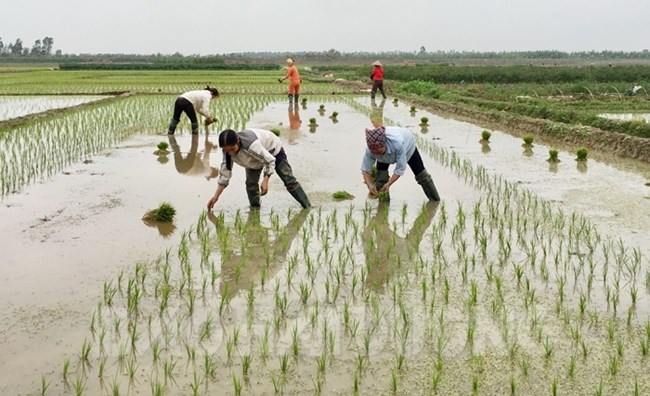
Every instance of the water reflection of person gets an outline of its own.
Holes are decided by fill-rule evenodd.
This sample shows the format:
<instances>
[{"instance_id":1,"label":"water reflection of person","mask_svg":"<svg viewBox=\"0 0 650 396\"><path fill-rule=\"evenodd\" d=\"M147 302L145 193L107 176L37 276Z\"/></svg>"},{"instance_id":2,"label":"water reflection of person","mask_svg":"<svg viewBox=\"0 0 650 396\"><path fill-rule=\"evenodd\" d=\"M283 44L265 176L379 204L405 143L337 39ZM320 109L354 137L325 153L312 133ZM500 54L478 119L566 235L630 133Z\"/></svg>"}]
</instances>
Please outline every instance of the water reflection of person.
<instances>
[{"instance_id":1,"label":"water reflection of person","mask_svg":"<svg viewBox=\"0 0 650 396\"><path fill-rule=\"evenodd\" d=\"M368 271L364 284L372 290L379 292L383 290L384 285L400 268L400 262L402 266L409 261L409 257L413 257L419 249L419 245L437 210L440 202L430 201L423 205L418 215L406 236L402 237L395 233L389 222L389 204L383 201L378 204L376 215L370 219L363 232L364 248L364 253Z\"/></svg>"},{"instance_id":2,"label":"water reflection of person","mask_svg":"<svg viewBox=\"0 0 650 396\"><path fill-rule=\"evenodd\" d=\"M383 111L386 100L384 98L378 106L373 97L371 100L371 123L375 128L383 125Z\"/></svg>"},{"instance_id":3,"label":"water reflection of person","mask_svg":"<svg viewBox=\"0 0 650 396\"><path fill-rule=\"evenodd\" d=\"M286 256L291 245L307 218L309 212L304 210L295 212L291 217L286 226L279 228L279 233L272 239L268 228L261 225L260 210L251 209L241 234L241 241L245 246L222 256L221 277L221 287L222 293L227 290L228 296L233 296L241 290L254 287L256 281L260 281L261 273L264 269L267 282L277 273L286 260ZM208 218L216 227L217 235L226 232L226 238L238 235L224 226L222 218L216 216L212 211L208 211Z\"/></svg>"},{"instance_id":4,"label":"water reflection of person","mask_svg":"<svg viewBox=\"0 0 650 396\"><path fill-rule=\"evenodd\" d=\"M296 141L300 133L301 120L299 112L299 107L297 103L294 105L290 105L288 113L289 119L289 144L296 144Z\"/></svg>"},{"instance_id":5,"label":"water reflection of person","mask_svg":"<svg viewBox=\"0 0 650 396\"><path fill-rule=\"evenodd\" d=\"M201 156L198 152L199 135L192 135L191 144L189 152L184 156L178 143L173 135L168 135L169 142L174 155L174 161L175 167L178 173L192 175L204 176L209 180L217 176L218 172L217 168L211 167L209 162L211 150L215 146L209 140L206 134L204 141L204 150Z\"/></svg>"}]
</instances>

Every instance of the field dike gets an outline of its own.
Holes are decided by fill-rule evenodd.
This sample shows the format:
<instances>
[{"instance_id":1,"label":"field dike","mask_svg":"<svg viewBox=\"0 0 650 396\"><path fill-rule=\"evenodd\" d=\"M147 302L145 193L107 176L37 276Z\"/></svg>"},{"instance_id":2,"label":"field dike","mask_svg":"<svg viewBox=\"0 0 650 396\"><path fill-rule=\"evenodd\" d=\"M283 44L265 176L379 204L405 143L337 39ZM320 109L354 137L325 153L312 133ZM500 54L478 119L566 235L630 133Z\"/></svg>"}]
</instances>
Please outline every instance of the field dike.
<instances>
[{"instance_id":1,"label":"field dike","mask_svg":"<svg viewBox=\"0 0 650 396\"><path fill-rule=\"evenodd\" d=\"M514 115L506 112L480 111L435 100L420 100L409 97L409 100L435 113L452 115L456 118L462 117L467 121L499 127L516 136L521 136L532 133L551 142L558 142L566 145L581 146L622 157L638 160L650 163L650 139L646 139L619 133L604 131L598 128L586 126L578 126L546 120L536 119Z\"/></svg>"}]
</instances>

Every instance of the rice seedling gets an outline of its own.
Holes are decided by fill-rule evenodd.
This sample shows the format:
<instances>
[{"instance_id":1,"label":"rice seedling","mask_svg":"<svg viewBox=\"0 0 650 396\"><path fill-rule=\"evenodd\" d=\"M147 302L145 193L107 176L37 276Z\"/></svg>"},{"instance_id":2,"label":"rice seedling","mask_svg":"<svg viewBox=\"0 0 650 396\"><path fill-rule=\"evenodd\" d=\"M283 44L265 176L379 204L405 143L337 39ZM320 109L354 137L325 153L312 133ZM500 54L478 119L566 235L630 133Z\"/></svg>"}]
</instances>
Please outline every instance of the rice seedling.
<instances>
[{"instance_id":1,"label":"rice seedling","mask_svg":"<svg viewBox=\"0 0 650 396\"><path fill-rule=\"evenodd\" d=\"M67 387L69 383L68 378L69 371L70 367L70 360L69 358L65 358L64 360L62 372L62 381L65 387Z\"/></svg>"},{"instance_id":2,"label":"rice seedling","mask_svg":"<svg viewBox=\"0 0 650 396\"><path fill-rule=\"evenodd\" d=\"M74 385L74 389L75 395L79 396L83 395L83 393L86 387L86 384L83 377L79 376L77 376Z\"/></svg>"},{"instance_id":3,"label":"rice seedling","mask_svg":"<svg viewBox=\"0 0 650 396\"><path fill-rule=\"evenodd\" d=\"M557 381L554 377L550 385L551 391L552 396L557 396L557 392L558 388Z\"/></svg>"},{"instance_id":4,"label":"rice seedling","mask_svg":"<svg viewBox=\"0 0 650 396\"><path fill-rule=\"evenodd\" d=\"M86 340L85 339L82 345L81 350L78 356L79 362L80 365L85 368L89 368L90 366L90 359L91 343Z\"/></svg>"},{"instance_id":5,"label":"rice seedling","mask_svg":"<svg viewBox=\"0 0 650 396\"><path fill-rule=\"evenodd\" d=\"M428 117L421 117L420 120L420 122L419 126L428 126L428 121L429 121Z\"/></svg>"},{"instance_id":6,"label":"rice seedling","mask_svg":"<svg viewBox=\"0 0 650 396\"><path fill-rule=\"evenodd\" d=\"M336 201L347 200L355 199L353 195L346 191L340 190L342 191L337 191L332 194L332 198Z\"/></svg>"},{"instance_id":7,"label":"rice seedling","mask_svg":"<svg viewBox=\"0 0 650 396\"><path fill-rule=\"evenodd\" d=\"M398 377L396 371L393 370L391 373L391 391L393 395L397 395L398 381Z\"/></svg>"},{"instance_id":8,"label":"rice seedling","mask_svg":"<svg viewBox=\"0 0 650 396\"><path fill-rule=\"evenodd\" d=\"M532 146L533 140L534 142L534 135L528 134L527 134L523 136L524 145L528 146Z\"/></svg>"},{"instance_id":9,"label":"rice seedling","mask_svg":"<svg viewBox=\"0 0 650 396\"><path fill-rule=\"evenodd\" d=\"M208 381L215 378L218 366L217 365L214 361L210 354L206 353L204 354L203 365L203 376L204 380Z\"/></svg>"},{"instance_id":10,"label":"rice seedling","mask_svg":"<svg viewBox=\"0 0 650 396\"><path fill-rule=\"evenodd\" d=\"M518 361L518 365L524 377L528 377L531 362L528 357L523 357Z\"/></svg>"},{"instance_id":11,"label":"rice seedling","mask_svg":"<svg viewBox=\"0 0 650 396\"><path fill-rule=\"evenodd\" d=\"M175 374L174 372L178 361L172 356L170 356L169 359L163 362L163 367L164 381L165 385L171 384L175 384Z\"/></svg>"},{"instance_id":12,"label":"rice seedling","mask_svg":"<svg viewBox=\"0 0 650 396\"><path fill-rule=\"evenodd\" d=\"M586 161L588 156L588 151L586 148L582 147L580 148L578 148L576 152L576 160L579 161Z\"/></svg>"},{"instance_id":13,"label":"rice seedling","mask_svg":"<svg viewBox=\"0 0 650 396\"><path fill-rule=\"evenodd\" d=\"M618 355L610 355L609 358L608 365L608 369L610 373L612 376L616 376L618 372L619 368L619 359L620 359Z\"/></svg>"},{"instance_id":14,"label":"rice seedling","mask_svg":"<svg viewBox=\"0 0 650 396\"><path fill-rule=\"evenodd\" d=\"M43 374L41 374L40 391L41 396L44 396L46 393L51 383L51 381L48 381L46 376Z\"/></svg>"},{"instance_id":15,"label":"rice seedling","mask_svg":"<svg viewBox=\"0 0 650 396\"><path fill-rule=\"evenodd\" d=\"M286 377L288 370L289 359L287 354L282 354L279 358L279 363L280 371L283 377Z\"/></svg>"},{"instance_id":16,"label":"rice seedling","mask_svg":"<svg viewBox=\"0 0 650 396\"><path fill-rule=\"evenodd\" d=\"M242 384L238 377L233 373L232 376L233 380L233 384L234 394L237 396L241 395L242 388Z\"/></svg>"},{"instance_id":17,"label":"rice seedling","mask_svg":"<svg viewBox=\"0 0 650 396\"><path fill-rule=\"evenodd\" d=\"M160 207L147 211L143 217L143 220L165 222L173 222L174 218L176 214L176 210L171 204L167 202L163 202L158 206Z\"/></svg>"}]
</instances>

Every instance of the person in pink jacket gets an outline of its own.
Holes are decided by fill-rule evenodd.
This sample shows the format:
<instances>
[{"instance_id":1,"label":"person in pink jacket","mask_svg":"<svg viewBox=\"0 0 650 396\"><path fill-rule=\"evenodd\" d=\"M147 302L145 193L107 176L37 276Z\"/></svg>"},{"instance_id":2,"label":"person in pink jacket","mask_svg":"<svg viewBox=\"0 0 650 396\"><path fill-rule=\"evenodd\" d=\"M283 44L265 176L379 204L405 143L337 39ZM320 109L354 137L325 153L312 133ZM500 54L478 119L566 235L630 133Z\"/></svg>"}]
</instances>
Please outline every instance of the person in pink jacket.
<instances>
[{"instance_id":1,"label":"person in pink jacket","mask_svg":"<svg viewBox=\"0 0 650 396\"><path fill-rule=\"evenodd\" d=\"M207 86L202 90L196 90L187 92L177 97L174 106L174 112L168 128L168 135L174 135L177 126L180 122L180 117L183 112L187 115L191 122L192 134L198 134L199 128L199 124L197 118L197 112L205 117L205 126L209 125L213 123L214 119L209 112L209 105L211 100L217 98L219 94L218 90L213 87Z\"/></svg>"},{"instance_id":2,"label":"person in pink jacket","mask_svg":"<svg viewBox=\"0 0 650 396\"><path fill-rule=\"evenodd\" d=\"M293 58L288 58L287 61L288 66L287 73L284 77L277 80L282 83L285 79L289 79L289 85L288 92L289 104L291 105L293 100L296 105L299 103L299 95L301 83L302 82L296 66L295 65Z\"/></svg>"}]
</instances>

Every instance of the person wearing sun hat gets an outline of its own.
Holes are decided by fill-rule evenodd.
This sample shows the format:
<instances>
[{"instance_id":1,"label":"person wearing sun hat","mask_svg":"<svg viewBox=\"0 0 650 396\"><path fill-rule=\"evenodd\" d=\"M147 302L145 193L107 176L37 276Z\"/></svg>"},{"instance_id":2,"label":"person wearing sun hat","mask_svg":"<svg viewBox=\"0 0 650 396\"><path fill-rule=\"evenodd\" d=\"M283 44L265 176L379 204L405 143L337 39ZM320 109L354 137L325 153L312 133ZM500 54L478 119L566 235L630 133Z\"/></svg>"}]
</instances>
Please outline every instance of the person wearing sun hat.
<instances>
[{"instance_id":1,"label":"person wearing sun hat","mask_svg":"<svg viewBox=\"0 0 650 396\"><path fill-rule=\"evenodd\" d=\"M366 128L365 132L367 148L363 157L361 168L363 178L371 196L377 196L378 192L388 193L391 186L405 173L407 164L413 172L416 180L421 186L425 194L430 201L440 201L440 197L431 176L425 168L412 134L408 129L394 126L376 125L373 129ZM388 167L392 164L396 164L393 175L389 177ZM376 175L374 181L371 174L372 167L376 162Z\"/></svg>"},{"instance_id":2,"label":"person wearing sun hat","mask_svg":"<svg viewBox=\"0 0 650 396\"><path fill-rule=\"evenodd\" d=\"M386 96L383 85L383 79L384 71L381 62L378 60L373 63L373 69L371 73L370 77L373 82L373 85L371 91L371 99L374 99L378 89L380 91L384 99L386 99Z\"/></svg>"},{"instance_id":3,"label":"person wearing sun hat","mask_svg":"<svg viewBox=\"0 0 650 396\"><path fill-rule=\"evenodd\" d=\"M289 85L288 92L289 104L291 105L293 100L296 105L299 103L299 97L300 87L302 82L293 58L288 58L287 61L288 66L286 75L277 81L282 82L286 79L289 79Z\"/></svg>"}]
</instances>

